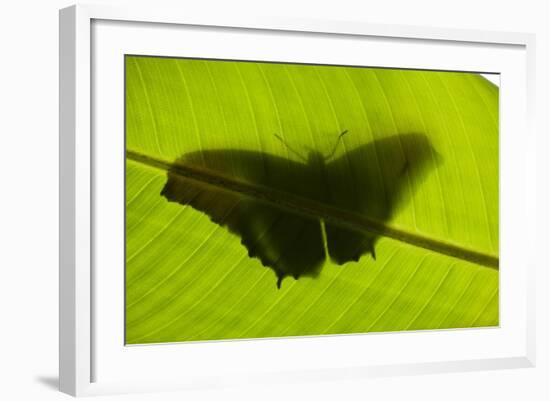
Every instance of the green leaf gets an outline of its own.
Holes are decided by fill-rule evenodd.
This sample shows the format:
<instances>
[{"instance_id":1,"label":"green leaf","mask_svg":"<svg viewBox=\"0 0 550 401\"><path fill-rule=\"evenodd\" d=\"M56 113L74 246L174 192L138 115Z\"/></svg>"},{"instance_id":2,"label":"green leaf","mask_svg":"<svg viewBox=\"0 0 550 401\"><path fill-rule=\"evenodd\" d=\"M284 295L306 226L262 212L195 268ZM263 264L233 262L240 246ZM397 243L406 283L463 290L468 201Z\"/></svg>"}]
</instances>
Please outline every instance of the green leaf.
<instances>
[{"instance_id":1,"label":"green leaf","mask_svg":"<svg viewBox=\"0 0 550 401\"><path fill-rule=\"evenodd\" d=\"M498 88L477 74L463 73L265 63L216 61L126 56L126 343L145 343L487 326L498 324ZM315 154L330 154L336 146L334 158L324 161ZM358 261L349 259L358 250ZM338 135L347 129L339 144Z\"/></svg>"}]
</instances>

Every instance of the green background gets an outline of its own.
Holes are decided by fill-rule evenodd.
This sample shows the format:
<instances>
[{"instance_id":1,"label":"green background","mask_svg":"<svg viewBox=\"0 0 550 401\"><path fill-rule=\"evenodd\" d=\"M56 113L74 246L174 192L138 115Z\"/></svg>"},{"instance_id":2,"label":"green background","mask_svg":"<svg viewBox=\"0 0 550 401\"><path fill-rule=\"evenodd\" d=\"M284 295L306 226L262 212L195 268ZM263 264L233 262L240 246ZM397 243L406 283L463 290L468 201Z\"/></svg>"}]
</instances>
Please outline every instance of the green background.
<instances>
[{"instance_id":1,"label":"green background","mask_svg":"<svg viewBox=\"0 0 550 401\"><path fill-rule=\"evenodd\" d=\"M420 236L464 250L498 258L498 88L477 74L460 73L197 60L126 56L126 146L129 155L139 155L169 164L187 152L214 149L236 149L259 151L299 161L273 134L277 133L298 150L308 146L329 153L339 132L348 129L339 153L348 152L370 142L403 133L424 133L443 160L422 181L410 181L406 202L385 224L415 237ZM498 269L459 257L453 257L391 238L381 238L376 245L377 260L365 256L341 267L327 262L317 278L286 278L278 291L274 272L248 256L238 237L197 210L167 201L161 194L168 172L132 156L127 158L126 173L126 342L130 344L164 342L467 327L498 325ZM381 172L393 161L378 159Z\"/></svg>"}]
</instances>

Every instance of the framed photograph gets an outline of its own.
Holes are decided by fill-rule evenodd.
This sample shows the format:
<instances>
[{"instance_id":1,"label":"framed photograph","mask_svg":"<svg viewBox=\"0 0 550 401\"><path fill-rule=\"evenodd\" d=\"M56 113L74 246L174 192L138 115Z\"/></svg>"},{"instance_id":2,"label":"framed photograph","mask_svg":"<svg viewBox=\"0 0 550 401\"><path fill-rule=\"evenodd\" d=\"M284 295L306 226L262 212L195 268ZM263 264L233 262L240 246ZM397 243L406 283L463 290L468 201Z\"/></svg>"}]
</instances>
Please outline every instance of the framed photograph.
<instances>
[{"instance_id":1,"label":"framed photograph","mask_svg":"<svg viewBox=\"0 0 550 401\"><path fill-rule=\"evenodd\" d=\"M152 9L114 9L102 6L74 6L60 11L60 389L73 395L207 388L241 385L521 367L534 366L534 259L530 259L534 218L534 135L531 127L534 78L534 37L528 34L374 25L368 23L261 18L237 21L223 16L189 16L183 10L168 13Z\"/></svg>"}]
</instances>

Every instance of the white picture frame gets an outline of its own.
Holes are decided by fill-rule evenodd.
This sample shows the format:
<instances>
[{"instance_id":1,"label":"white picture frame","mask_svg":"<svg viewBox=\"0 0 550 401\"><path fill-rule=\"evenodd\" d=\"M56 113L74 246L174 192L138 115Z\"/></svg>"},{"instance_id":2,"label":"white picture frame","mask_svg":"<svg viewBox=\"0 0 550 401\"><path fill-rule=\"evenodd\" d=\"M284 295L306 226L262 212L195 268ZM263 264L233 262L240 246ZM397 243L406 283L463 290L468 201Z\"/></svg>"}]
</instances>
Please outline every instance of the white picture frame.
<instances>
[{"instance_id":1,"label":"white picture frame","mask_svg":"<svg viewBox=\"0 0 550 401\"><path fill-rule=\"evenodd\" d=\"M406 26L375 25L356 21L327 21L262 18L239 20L217 15L187 15L184 8L170 11L152 8L113 8L106 6L79 5L60 10L60 390L74 396L128 392L207 388L255 383L275 383L312 380L358 379L368 377L535 366L534 279L535 260L529 250L533 246L535 182L533 113L534 107L534 34L491 32ZM113 76L103 74L120 55L135 49L142 30L148 30L139 43L138 53L167 55L185 55L189 50L179 50L176 44L161 39L187 29L219 35L241 34L270 36L276 45L278 35L345 40L383 40L390 44L419 44L428 57L437 46L438 54L420 61L410 58L408 66L414 68L446 69L446 60L438 60L442 55L464 52L466 62L455 69L500 73L504 79L501 89L501 129L505 138L501 141L501 202L502 240L501 253L502 264L507 261L518 269L505 270L501 282L502 289L501 310L504 315L498 328L490 329L409 332L404 336L388 334L312 337L269 340L225 341L191 345L173 344L127 348L119 339L123 331L119 308L114 306L112 314L103 313L105 301L116 301L123 291L114 277L98 272L101 267L122 260L112 253L97 254L94 245L103 215L101 192L101 171L118 164L116 157L110 163L108 155L109 142L96 140L93 131L102 126L111 133L113 147L119 146L124 131L119 131L122 107L116 94L123 90L119 69ZM338 353L346 343L382 349L386 343L412 351L399 357L374 352L341 358ZM168 374L184 353L187 374L183 377ZM405 54L386 54L380 65L398 65ZM219 368L212 371L201 368L199 360L217 360ZM291 368L283 356L290 354L305 362ZM115 97L103 92L102 85L109 81ZM232 371L229 358L238 358L244 361ZM119 114L111 119L100 110L106 107ZM210 52L228 58L223 49L212 47ZM166 369L148 370L138 365L153 367L162 362ZM322 360L307 360L320 351L325 350ZM103 96L114 100L108 106L96 100ZM111 213L122 212L122 204L113 203ZM513 231L519 227L524 234L522 238L515 237ZM460 344L471 344L473 349L465 353ZM262 359L270 359L271 369L261 365Z\"/></svg>"}]
</instances>

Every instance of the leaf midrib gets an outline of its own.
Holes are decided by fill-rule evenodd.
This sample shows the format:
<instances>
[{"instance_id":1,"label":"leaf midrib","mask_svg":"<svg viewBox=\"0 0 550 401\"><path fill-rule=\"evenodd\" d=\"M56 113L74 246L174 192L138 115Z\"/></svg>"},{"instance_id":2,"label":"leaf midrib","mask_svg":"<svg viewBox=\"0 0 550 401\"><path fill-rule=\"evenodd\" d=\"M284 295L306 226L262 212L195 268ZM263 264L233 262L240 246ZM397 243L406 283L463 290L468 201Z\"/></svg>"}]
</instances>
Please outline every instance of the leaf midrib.
<instances>
[{"instance_id":1,"label":"leaf midrib","mask_svg":"<svg viewBox=\"0 0 550 401\"><path fill-rule=\"evenodd\" d=\"M499 270L499 258L494 255L482 252L462 246L396 228L359 214L347 211L315 201L260 185L247 183L233 178L216 174L199 168L170 163L169 161L143 154L134 150L126 149L126 158L139 163L173 174L177 174L190 179L225 190L254 198L260 201L275 205L293 213L301 213L313 218L320 219L356 230L365 231L381 236L386 237L434 252L477 264L492 269Z\"/></svg>"}]
</instances>

